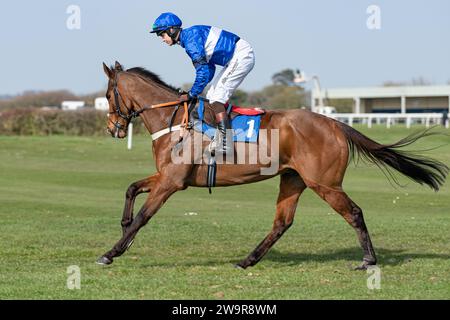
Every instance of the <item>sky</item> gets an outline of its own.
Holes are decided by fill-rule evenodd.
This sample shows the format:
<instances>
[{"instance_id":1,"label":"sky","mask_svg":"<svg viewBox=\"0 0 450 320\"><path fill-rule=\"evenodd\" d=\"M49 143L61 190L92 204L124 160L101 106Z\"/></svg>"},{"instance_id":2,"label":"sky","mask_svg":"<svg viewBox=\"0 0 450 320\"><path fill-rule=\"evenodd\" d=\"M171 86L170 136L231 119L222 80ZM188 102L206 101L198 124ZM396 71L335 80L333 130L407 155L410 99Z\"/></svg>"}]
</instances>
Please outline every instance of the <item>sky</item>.
<instances>
[{"instance_id":1,"label":"sky","mask_svg":"<svg viewBox=\"0 0 450 320\"><path fill-rule=\"evenodd\" d=\"M142 66L158 74L167 82L175 86L193 82L195 74L191 61L181 46L169 47L149 32L155 18L162 12L174 12L181 18L185 27L197 24L213 25L237 34L253 46L256 57L256 66L240 87L251 92L270 84L272 75L286 68L303 70L307 76L318 75L323 88L377 86L386 81L409 81L413 78L421 77L435 84L447 84L450 80L450 0L417 1L413 0L318 0L314 1L232 0L223 1L203 0L130 0L126 1L110 0L76 0L64 1L45 0L35 1L16 0L3 2L0 12L0 95L21 93L26 90L53 90L66 89L78 94L86 94L105 89L107 81L102 68L102 62L112 64L117 60L127 68ZM79 8L79 19L74 19L73 4ZM371 11L374 5L380 14Z\"/></svg>"}]
</instances>

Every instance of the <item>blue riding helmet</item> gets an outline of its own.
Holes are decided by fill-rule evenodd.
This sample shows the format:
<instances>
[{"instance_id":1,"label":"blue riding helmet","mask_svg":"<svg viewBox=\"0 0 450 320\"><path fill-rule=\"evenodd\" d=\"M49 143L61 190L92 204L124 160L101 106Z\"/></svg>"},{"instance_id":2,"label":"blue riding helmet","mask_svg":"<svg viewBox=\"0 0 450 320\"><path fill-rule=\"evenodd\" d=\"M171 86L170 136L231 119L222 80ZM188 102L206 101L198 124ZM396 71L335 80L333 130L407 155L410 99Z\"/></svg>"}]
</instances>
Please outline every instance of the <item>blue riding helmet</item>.
<instances>
[{"instance_id":1,"label":"blue riding helmet","mask_svg":"<svg viewBox=\"0 0 450 320\"><path fill-rule=\"evenodd\" d=\"M182 21L175 14L168 12L166 13L162 13L155 21L152 27L152 29L151 33L156 33L168 30L168 29L173 27L180 28L182 25Z\"/></svg>"}]
</instances>

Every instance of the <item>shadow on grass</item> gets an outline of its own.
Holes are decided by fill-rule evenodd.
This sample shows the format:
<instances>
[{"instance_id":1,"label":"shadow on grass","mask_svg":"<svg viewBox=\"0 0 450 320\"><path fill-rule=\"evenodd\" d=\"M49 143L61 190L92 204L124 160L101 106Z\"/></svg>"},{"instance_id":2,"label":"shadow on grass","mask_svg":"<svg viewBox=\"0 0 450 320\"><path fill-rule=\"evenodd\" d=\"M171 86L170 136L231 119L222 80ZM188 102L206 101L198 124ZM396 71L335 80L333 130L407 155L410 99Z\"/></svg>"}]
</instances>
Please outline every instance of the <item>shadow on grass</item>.
<instances>
[{"instance_id":1,"label":"shadow on grass","mask_svg":"<svg viewBox=\"0 0 450 320\"><path fill-rule=\"evenodd\" d=\"M350 262L357 261L362 261L363 253L360 247L351 247L327 252L309 253L287 253L272 249L263 259L285 264L290 265L296 265L305 262L315 261L316 262L323 262L341 260L345 260ZM446 254L424 253L415 253L407 252L404 250L377 248L376 252L379 265L384 265L395 266L404 264L416 259L439 259L446 260L450 259L450 255Z\"/></svg>"},{"instance_id":2,"label":"shadow on grass","mask_svg":"<svg viewBox=\"0 0 450 320\"><path fill-rule=\"evenodd\" d=\"M298 265L302 263L315 262L324 263L342 260L348 261L350 267L355 267L361 263L363 254L361 248L357 247L351 247L327 252L323 251L315 253L303 253L281 252L275 249L271 249L267 254L260 262L269 261L284 265L291 266ZM396 266L406 264L416 259L431 259L450 260L450 255L446 254L422 253L412 253L405 250L401 250L378 248L376 250L379 265L388 266ZM181 255L179 260L176 264L156 261L150 264L146 263L141 266L145 267L193 267L197 266L214 267L220 266L228 263L233 265L239 262L247 256L232 258L218 255L220 256L193 260L192 257L184 259Z\"/></svg>"}]
</instances>

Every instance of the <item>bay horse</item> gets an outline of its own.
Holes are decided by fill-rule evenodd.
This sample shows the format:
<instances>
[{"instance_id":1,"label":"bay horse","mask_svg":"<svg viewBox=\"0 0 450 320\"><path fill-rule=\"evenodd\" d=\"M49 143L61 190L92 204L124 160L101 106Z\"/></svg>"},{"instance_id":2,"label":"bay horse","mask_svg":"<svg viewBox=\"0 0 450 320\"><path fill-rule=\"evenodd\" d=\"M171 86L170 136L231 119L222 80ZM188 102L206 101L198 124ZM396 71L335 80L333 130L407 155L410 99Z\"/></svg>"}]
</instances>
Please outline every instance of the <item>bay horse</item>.
<instances>
[{"instance_id":1,"label":"bay horse","mask_svg":"<svg viewBox=\"0 0 450 320\"><path fill-rule=\"evenodd\" d=\"M271 178L280 174L280 184L275 217L271 231L244 260L238 263L235 267L245 268L255 265L284 233L292 225L299 197L306 188L312 189L350 224L356 232L363 251L363 262L356 269L364 270L377 262L375 252L363 216L362 210L345 192L342 187L343 178L350 159L357 154L388 172L394 169L417 183L427 185L436 191L445 181L449 168L442 162L397 149L409 145L419 139L432 133L426 131L411 135L393 144L388 145L377 143L346 124L306 110L268 110L262 115L260 127L267 130L279 130L279 161L275 172L270 175L261 175L262 164L217 164L216 186L227 186L246 184ZM148 106L178 100L180 94L178 90L162 81L158 76L142 68L133 68L126 70L116 60L115 67L102 66L108 78L108 86L106 94L109 104L109 110L107 130L115 138L126 138L128 124L133 117L140 116L146 128L152 134L163 132L158 139L153 141L153 152L157 173L131 184L126 191L126 198L121 223L123 234L120 240L108 251L98 259L97 263L105 265L112 263L114 258L123 254L132 243L139 229L145 225L172 194L190 186L207 187L207 164L175 163L171 160L171 151L177 142L170 138L171 134L164 134L174 113L174 107L149 109ZM133 218L133 210L135 199L140 193L150 193L137 215ZM179 125L184 117L181 113L177 113L174 118L173 125Z\"/></svg>"}]
</instances>

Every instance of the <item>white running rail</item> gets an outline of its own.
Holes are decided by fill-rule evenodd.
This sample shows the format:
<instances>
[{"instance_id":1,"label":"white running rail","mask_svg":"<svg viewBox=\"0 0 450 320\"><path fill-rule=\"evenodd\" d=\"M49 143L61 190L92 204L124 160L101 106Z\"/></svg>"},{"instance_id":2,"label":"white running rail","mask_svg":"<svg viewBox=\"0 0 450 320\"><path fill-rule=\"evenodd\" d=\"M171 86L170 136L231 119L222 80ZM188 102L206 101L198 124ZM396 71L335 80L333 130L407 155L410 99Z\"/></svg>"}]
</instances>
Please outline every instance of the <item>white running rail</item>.
<instances>
[{"instance_id":1,"label":"white running rail","mask_svg":"<svg viewBox=\"0 0 450 320\"><path fill-rule=\"evenodd\" d=\"M352 127L355 122L367 124L368 128L371 128L373 123L380 124L385 124L388 129L393 125L400 123L404 123L408 129L413 124L421 124L427 126L438 124L443 124L444 113L407 113L403 114L399 113L333 113L331 114L324 114L324 115L346 123ZM449 129L449 117L445 121L445 127Z\"/></svg>"}]
</instances>

